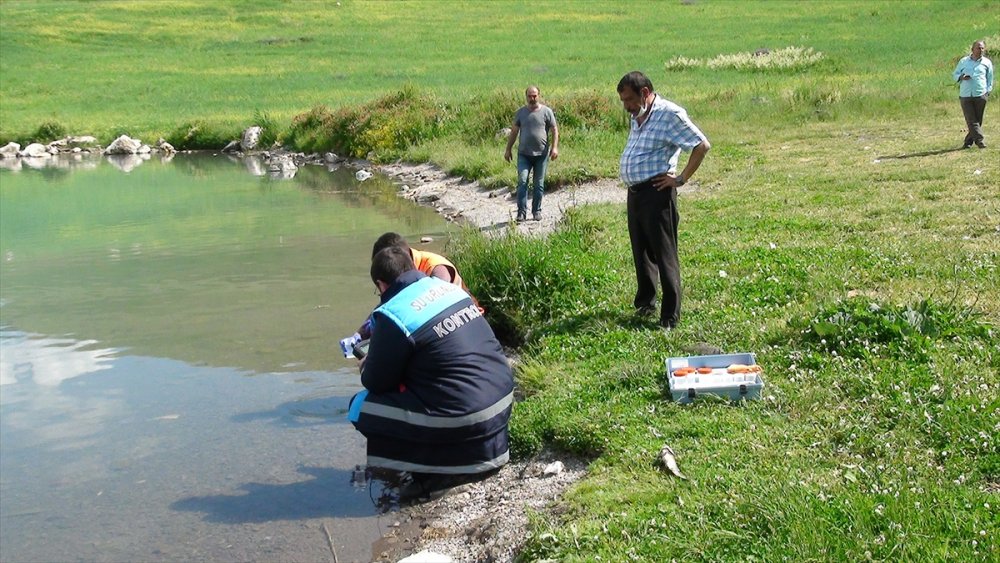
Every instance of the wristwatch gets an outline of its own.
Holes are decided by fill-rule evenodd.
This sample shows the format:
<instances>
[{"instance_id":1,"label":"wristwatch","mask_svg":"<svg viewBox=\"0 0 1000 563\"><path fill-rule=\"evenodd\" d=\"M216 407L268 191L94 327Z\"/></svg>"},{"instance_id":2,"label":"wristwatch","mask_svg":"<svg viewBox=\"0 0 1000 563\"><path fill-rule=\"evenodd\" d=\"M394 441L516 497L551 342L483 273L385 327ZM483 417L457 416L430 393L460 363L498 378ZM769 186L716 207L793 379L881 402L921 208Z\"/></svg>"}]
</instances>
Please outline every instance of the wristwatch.
<instances>
[{"instance_id":1,"label":"wristwatch","mask_svg":"<svg viewBox=\"0 0 1000 563\"><path fill-rule=\"evenodd\" d=\"M675 181L677 187L682 186L686 183L686 181L683 176L684 175L679 175L675 177Z\"/></svg>"}]
</instances>

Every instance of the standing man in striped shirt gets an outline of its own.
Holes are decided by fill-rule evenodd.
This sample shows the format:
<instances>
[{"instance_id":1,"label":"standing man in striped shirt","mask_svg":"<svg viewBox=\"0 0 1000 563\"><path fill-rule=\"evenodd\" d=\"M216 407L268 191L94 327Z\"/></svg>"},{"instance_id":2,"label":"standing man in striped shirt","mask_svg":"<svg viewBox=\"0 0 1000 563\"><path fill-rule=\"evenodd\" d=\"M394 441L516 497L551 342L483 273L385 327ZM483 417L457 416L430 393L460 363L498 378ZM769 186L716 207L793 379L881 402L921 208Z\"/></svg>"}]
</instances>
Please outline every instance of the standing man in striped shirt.
<instances>
[{"instance_id":1,"label":"standing man in striped shirt","mask_svg":"<svg viewBox=\"0 0 1000 563\"><path fill-rule=\"evenodd\" d=\"M620 177L628 190L627 203L628 226L637 280L637 290L633 304L639 314L645 316L655 314L656 286L658 278L663 290L659 322L666 331L674 328L680 318L681 300L680 268L677 249L677 239L679 216L677 209L677 188L688 182L700 166L710 147L708 139L689 118L685 110L655 93L650 79L640 71L633 71L622 77L616 88L624 108L632 117L629 136L620 161ZM677 162L681 150L691 153L682 172L677 174Z\"/></svg>"}]
</instances>

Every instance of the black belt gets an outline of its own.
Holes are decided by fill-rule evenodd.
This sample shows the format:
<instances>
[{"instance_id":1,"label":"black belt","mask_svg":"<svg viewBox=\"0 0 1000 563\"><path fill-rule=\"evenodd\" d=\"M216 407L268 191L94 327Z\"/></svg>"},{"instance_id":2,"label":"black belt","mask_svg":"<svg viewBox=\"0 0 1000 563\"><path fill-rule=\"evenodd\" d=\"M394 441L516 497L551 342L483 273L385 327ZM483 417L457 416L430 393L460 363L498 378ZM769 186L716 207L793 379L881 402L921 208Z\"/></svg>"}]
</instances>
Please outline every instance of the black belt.
<instances>
[{"instance_id":1,"label":"black belt","mask_svg":"<svg viewBox=\"0 0 1000 563\"><path fill-rule=\"evenodd\" d=\"M635 184L628 187L628 191L632 193L636 193L648 190L649 189L655 189L653 183L653 179L648 179L648 180Z\"/></svg>"}]
</instances>

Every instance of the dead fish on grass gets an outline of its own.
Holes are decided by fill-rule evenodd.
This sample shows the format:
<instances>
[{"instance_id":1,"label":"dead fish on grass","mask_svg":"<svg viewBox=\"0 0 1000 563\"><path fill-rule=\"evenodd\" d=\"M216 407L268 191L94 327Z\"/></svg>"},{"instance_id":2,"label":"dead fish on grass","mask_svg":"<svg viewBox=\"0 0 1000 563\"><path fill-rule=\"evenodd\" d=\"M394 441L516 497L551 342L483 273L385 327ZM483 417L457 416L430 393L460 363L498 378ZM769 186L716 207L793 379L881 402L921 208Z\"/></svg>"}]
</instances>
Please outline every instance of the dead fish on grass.
<instances>
[{"instance_id":1,"label":"dead fish on grass","mask_svg":"<svg viewBox=\"0 0 1000 563\"><path fill-rule=\"evenodd\" d=\"M665 444L661 449L659 453L659 460L668 471L675 476L685 480L688 478L680 472L673 450L670 446Z\"/></svg>"}]
</instances>

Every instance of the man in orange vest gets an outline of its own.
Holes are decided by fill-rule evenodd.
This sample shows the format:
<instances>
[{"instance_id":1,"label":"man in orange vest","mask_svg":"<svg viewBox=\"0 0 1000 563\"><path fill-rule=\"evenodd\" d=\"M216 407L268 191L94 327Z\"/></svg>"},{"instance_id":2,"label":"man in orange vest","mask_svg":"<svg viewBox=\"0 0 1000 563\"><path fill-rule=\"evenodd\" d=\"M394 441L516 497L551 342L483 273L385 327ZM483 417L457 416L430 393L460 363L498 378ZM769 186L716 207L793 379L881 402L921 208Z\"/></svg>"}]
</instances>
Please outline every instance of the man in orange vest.
<instances>
[{"instance_id":1,"label":"man in orange vest","mask_svg":"<svg viewBox=\"0 0 1000 563\"><path fill-rule=\"evenodd\" d=\"M472 299L482 313L483 309L471 294L454 264L446 258L438 254L427 251L422 251L411 248L402 236L394 232L387 232L380 236L373 245L372 258L382 250L389 247L398 247L410 253L416 269L431 277L435 277L461 287ZM340 345L345 357L350 357L354 345L371 337L371 318L370 316L352 336L341 340Z\"/></svg>"}]
</instances>

